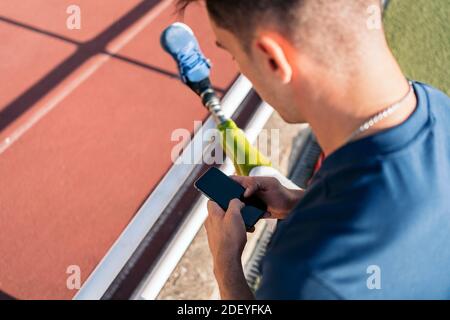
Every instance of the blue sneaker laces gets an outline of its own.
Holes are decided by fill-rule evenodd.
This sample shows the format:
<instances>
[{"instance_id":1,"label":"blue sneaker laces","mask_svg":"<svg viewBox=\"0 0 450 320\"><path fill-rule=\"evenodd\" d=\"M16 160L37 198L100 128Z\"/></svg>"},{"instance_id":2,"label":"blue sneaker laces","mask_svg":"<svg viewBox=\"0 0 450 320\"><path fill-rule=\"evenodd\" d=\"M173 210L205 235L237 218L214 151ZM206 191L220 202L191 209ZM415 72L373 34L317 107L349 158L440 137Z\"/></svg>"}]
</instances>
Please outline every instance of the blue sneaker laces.
<instances>
[{"instance_id":1,"label":"blue sneaker laces","mask_svg":"<svg viewBox=\"0 0 450 320\"><path fill-rule=\"evenodd\" d=\"M199 68L205 63L209 69L211 66L209 60L205 58L203 54L199 50L197 47L192 44L190 44L177 54L177 62L178 60L181 76L183 81L186 82L188 81L188 74L195 70Z\"/></svg>"}]
</instances>

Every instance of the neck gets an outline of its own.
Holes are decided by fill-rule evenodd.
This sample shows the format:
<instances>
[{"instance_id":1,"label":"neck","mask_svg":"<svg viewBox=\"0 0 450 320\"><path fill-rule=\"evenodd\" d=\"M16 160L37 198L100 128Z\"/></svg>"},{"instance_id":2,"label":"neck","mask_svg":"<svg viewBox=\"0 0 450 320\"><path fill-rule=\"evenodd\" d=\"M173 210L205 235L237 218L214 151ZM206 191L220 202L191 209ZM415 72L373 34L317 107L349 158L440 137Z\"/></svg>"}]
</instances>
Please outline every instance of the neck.
<instances>
[{"instance_id":1,"label":"neck","mask_svg":"<svg viewBox=\"0 0 450 320\"><path fill-rule=\"evenodd\" d=\"M359 64L359 71L354 72L350 80L345 81L333 78L327 76L326 86L321 87L329 89L313 104L315 105L307 119L321 146L327 156L348 142L349 136L366 121L381 111L398 102L409 92L409 83L402 73L396 61L387 48L385 53L377 56L372 55L371 59L365 59L366 63ZM355 138L356 140L400 124L405 121L414 111L416 104L415 95L411 94L394 114L386 118Z\"/></svg>"}]
</instances>

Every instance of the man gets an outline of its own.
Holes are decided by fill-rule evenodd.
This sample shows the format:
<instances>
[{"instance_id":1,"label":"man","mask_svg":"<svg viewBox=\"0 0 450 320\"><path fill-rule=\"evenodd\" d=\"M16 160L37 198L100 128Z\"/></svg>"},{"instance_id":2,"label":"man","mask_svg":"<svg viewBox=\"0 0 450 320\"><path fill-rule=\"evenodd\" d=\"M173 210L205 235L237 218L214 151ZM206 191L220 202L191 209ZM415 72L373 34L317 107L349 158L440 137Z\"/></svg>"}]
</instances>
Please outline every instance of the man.
<instances>
[{"instance_id":1,"label":"man","mask_svg":"<svg viewBox=\"0 0 450 320\"><path fill-rule=\"evenodd\" d=\"M450 106L450 99L438 90L417 82L409 84L388 47L382 28L370 23L372 8L382 9L378 0L225 0L206 0L211 23L217 38L217 44L233 56L244 75L248 77L261 97L275 108L286 121L292 123L309 123L327 157L306 192L285 189L273 178L234 177L246 188L246 196L256 193L268 204L268 217L280 219L263 264L263 280L255 298L274 299L383 299L450 298ZM225 214L216 203L208 202L209 215L205 225L214 262L214 270L223 299L251 299L255 297L246 284L240 258L247 239L240 211L243 204L234 199ZM179 0L179 5L183 7L196 0Z\"/></svg>"}]
</instances>

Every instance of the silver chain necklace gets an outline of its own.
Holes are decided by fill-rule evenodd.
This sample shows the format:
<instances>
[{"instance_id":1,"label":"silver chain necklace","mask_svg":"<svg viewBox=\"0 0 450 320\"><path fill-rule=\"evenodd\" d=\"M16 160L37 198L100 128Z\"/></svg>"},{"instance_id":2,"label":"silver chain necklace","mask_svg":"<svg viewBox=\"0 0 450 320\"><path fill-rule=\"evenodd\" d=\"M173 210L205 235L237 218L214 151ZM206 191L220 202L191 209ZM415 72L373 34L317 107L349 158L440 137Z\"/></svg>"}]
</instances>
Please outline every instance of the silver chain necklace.
<instances>
[{"instance_id":1,"label":"silver chain necklace","mask_svg":"<svg viewBox=\"0 0 450 320\"><path fill-rule=\"evenodd\" d=\"M358 136L365 132L371 128L376 124L392 115L396 111L398 110L413 91L413 86L411 81L409 81L409 91L401 100L385 109L369 119L361 125L358 129L353 132L347 141L348 143L354 140Z\"/></svg>"}]
</instances>

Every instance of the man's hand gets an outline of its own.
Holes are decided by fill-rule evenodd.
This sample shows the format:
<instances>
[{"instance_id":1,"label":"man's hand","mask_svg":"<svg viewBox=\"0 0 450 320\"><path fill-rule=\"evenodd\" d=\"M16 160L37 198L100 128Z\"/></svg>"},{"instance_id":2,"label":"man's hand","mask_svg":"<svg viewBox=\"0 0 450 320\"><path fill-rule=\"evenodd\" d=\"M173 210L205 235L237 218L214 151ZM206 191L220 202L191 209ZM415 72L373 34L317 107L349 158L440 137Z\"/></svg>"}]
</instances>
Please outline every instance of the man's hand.
<instances>
[{"instance_id":1,"label":"man's hand","mask_svg":"<svg viewBox=\"0 0 450 320\"><path fill-rule=\"evenodd\" d=\"M205 222L205 226L207 233L209 246L213 257L214 271L219 287L222 299L254 299L253 295L248 286L244 275L241 260L241 256L247 240L246 229L242 216L241 211L244 205L240 200L235 199L230 202L226 213L214 202L208 201L208 217ZM267 218L284 219L303 196L303 190L293 190L283 187L276 178L266 177L241 177L233 176L232 178L246 188L244 196L248 197L254 194L261 198L268 206L268 213L264 216Z\"/></svg>"},{"instance_id":2,"label":"man's hand","mask_svg":"<svg viewBox=\"0 0 450 320\"><path fill-rule=\"evenodd\" d=\"M285 188L275 177L257 177L235 176L230 177L247 189L246 190L243 197L250 197L251 195L255 195L265 202L268 206L266 215L263 218L285 219L292 210L301 199L305 191L301 190L296 190Z\"/></svg>"},{"instance_id":3,"label":"man's hand","mask_svg":"<svg viewBox=\"0 0 450 320\"><path fill-rule=\"evenodd\" d=\"M248 300L255 299L247 284L244 274L241 261L241 256L247 239L245 225L241 213L244 204L235 198L230 203L226 213L215 203L211 201L208 202L208 217L205 223L208 239L209 246L213 257L214 265L214 272L219 288L222 299L241 300Z\"/></svg>"},{"instance_id":4,"label":"man's hand","mask_svg":"<svg viewBox=\"0 0 450 320\"><path fill-rule=\"evenodd\" d=\"M224 266L238 261L240 262L241 256L247 240L246 230L244 222L241 214L241 210L245 205L237 199L235 199L230 202L227 212L224 212L215 202L209 201L207 206L208 208L208 217L204 224L207 232L209 245L214 261L214 266Z\"/></svg>"}]
</instances>

